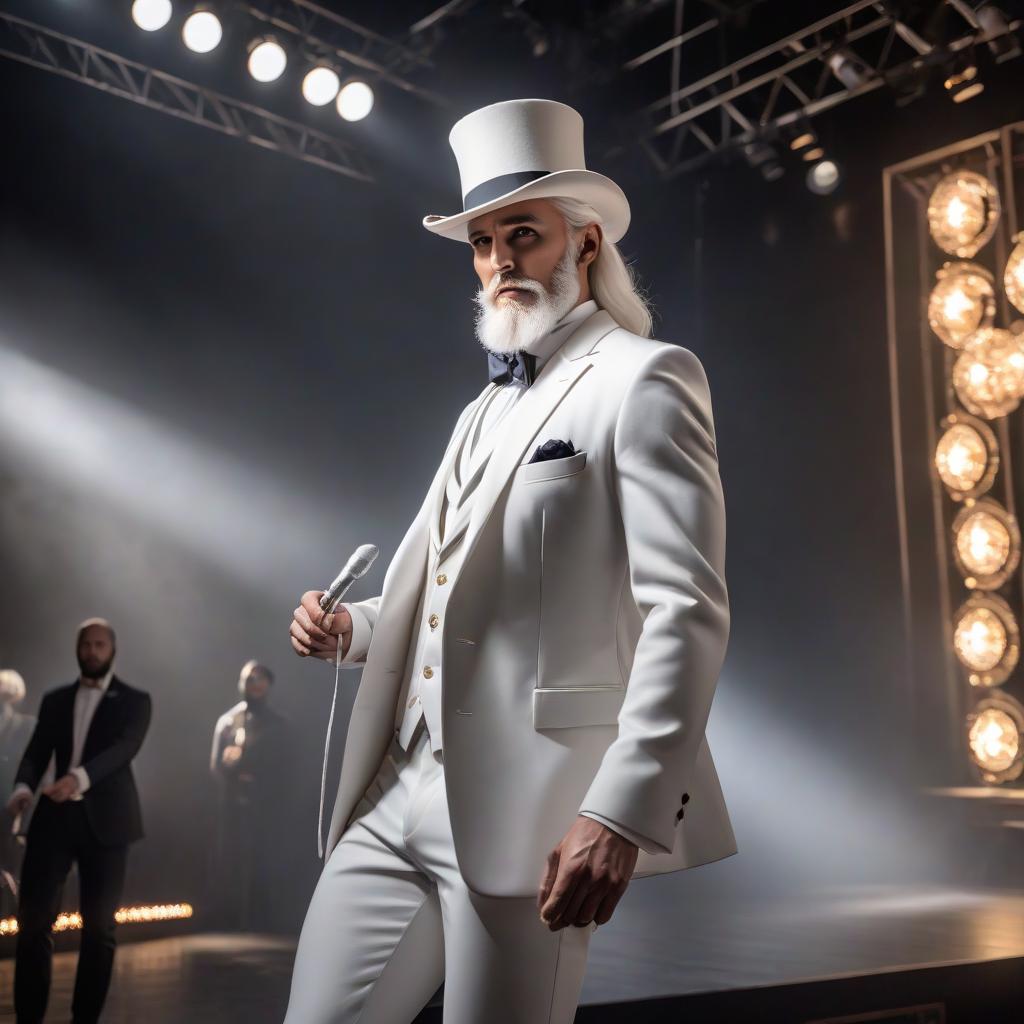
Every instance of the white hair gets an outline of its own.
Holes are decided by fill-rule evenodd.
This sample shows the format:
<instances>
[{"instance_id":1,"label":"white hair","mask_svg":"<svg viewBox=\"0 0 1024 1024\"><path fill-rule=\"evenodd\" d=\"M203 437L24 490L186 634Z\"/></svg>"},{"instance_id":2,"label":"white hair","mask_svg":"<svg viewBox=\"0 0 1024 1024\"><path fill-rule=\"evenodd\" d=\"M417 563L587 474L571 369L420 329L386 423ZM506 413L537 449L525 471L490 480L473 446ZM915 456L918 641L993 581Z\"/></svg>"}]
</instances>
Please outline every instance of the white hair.
<instances>
[{"instance_id":1,"label":"white hair","mask_svg":"<svg viewBox=\"0 0 1024 1024\"><path fill-rule=\"evenodd\" d=\"M26 694L26 688L23 678L15 669L1 669L0 674L0 699L15 704L23 700Z\"/></svg>"},{"instance_id":2,"label":"white hair","mask_svg":"<svg viewBox=\"0 0 1024 1024\"><path fill-rule=\"evenodd\" d=\"M588 280L591 293L599 307L607 310L619 325L635 334L650 338L653 328L653 311L648 299L643 293L632 267L626 264L617 245L602 237L598 255L588 268ZM601 218L592 206L575 198L558 196L548 199L561 212L571 235L591 222L601 223Z\"/></svg>"}]
</instances>

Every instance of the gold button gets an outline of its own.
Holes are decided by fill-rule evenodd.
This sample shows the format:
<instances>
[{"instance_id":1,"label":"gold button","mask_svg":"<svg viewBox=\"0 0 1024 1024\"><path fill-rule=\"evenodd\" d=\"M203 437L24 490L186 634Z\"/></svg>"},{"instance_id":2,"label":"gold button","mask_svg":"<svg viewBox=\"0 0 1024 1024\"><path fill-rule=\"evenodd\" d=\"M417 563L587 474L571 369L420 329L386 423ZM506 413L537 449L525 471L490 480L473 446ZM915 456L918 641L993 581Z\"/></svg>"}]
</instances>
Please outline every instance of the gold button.
<instances>
[{"instance_id":1,"label":"gold button","mask_svg":"<svg viewBox=\"0 0 1024 1024\"><path fill-rule=\"evenodd\" d=\"M444 585L447 581L447 576L445 573L441 573L436 577L436 581L438 585Z\"/></svg>"},{"instance_id":2,"label":"gold button","mask_svg":"<svg viewBox=\"0 0 1024 1024\"><path fill-rule=\"evenodd\" d=\"M429 624L432 630L437 627L439 621L439 618L436 613L430 615L429 620Z\"/></svg>"},{"instance_id":3,"label":"gold button","mask_svg":"<svg viewBox=\"0 0 1024 1024\"><path fill-rule=\"evenodd\" d=\"M432 668L428 665L423 667L423 673L424 677L429 678L433 677L433 672Z\"/></svg>"},{"instance_id":4,"label":"gold button","mask_svg":"<svg viewBox=\"0 0 1024 1024\"><path fill-rule=\"evenodd\" d=\"M407 707L410 708L415 704L418 698L415 694L414 696L410 697L407 703Z\"/></svg>"}]
</instances>

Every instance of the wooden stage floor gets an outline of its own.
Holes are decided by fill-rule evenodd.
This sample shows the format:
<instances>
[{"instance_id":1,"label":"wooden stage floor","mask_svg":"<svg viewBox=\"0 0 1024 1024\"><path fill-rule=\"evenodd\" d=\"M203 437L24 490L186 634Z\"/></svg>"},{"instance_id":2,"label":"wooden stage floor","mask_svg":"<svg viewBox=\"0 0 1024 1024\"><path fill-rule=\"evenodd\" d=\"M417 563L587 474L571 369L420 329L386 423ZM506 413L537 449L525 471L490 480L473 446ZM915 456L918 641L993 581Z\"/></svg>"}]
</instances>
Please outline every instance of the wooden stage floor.
<instances>
[{"instance_id":1,"label":"wooden stage floor","mask_svg":"<svg viewBox=\"0 0 1024 1024\"><path fill-rule=\"evenodd\" d=\"M937 965L966 965L1024 957L1024 891L1004 892L936 887L914 889L863 887L837 893L807 892L783 901L735 901L724 912L720 901L694 902L683 921L652 912L639 901L623 900L613 921L593 937L581 1006L785 985ZM284 1014L294 947L292 939L274 936L226 934L191 934L131 943L123 928L105 1020L109 1024L180 1024L210 1021L220 1024L279 1024ZM67 1021L76 954L64 952L56 954L49 1020ZM12 1001L13 961L0 961L0 1021L13 1021ZM712 1018L686 1015L689 1024Z\"/></svg>"}]
</instances>

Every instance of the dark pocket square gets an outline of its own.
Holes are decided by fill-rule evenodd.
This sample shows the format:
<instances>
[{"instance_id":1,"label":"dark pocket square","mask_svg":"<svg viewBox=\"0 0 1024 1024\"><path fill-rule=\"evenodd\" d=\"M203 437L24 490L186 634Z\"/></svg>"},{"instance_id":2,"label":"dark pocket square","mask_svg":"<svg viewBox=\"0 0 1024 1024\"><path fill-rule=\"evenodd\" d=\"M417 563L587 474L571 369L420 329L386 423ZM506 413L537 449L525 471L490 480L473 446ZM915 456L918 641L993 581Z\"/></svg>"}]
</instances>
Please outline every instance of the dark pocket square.
<instances>
[{"instance_id":1,"label":"dark pocket square","mask_svg":"<svg viewBox=\"0 0 1024 1024\"><path fill-rule=\"evenodd\" d=\"M566 457L577 454L571 441L565 441L558 439L550 439L538 446L528 464L536 462Z\"/></svg>"}]
</instances>

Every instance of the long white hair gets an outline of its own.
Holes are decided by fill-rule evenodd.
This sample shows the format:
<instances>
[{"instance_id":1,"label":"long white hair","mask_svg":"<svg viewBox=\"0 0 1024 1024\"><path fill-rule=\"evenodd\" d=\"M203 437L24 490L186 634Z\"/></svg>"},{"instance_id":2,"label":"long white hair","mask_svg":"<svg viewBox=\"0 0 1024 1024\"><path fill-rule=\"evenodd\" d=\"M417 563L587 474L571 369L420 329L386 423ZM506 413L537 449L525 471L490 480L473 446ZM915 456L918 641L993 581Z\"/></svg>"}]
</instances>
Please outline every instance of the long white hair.
<instances>
[{"instance_id":1,"label":"long white hair","mask_svg":"<svg viewBox=\"0 0 1024 1024\"><path fill-rule=\"evenodd\" d=\"M642 291L633 269L626 264L617 245L602 237L598 256L588 267L589 288L598 306L607 310L619 325L635 334L650 338L653 328L653 311L648 299ZM592 206L573 197L548 197L549 201L560 210L571 235L591 222L601 223L600 216Z\"/></svg>"}]
</instances>

